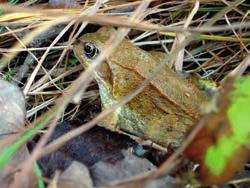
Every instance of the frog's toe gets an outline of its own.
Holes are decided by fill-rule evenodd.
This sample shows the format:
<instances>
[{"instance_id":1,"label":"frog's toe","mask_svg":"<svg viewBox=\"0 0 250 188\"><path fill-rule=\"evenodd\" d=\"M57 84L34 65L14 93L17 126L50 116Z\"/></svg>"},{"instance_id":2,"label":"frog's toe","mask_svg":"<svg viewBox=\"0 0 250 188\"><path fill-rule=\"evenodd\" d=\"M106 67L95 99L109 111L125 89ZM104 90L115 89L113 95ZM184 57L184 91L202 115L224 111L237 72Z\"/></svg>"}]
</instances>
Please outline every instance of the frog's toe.
<instances>
[{"instance_id":1,"label":"frog's toe","mask_svg":"<svg viewBox=\"0 0 250 188\"><path fill-rule=\"evenodd\" d=\"M147 156L149 153L151 149L144 149L142 145L138 143L136 143L132 146L132 150L134 154L138 157L147 157Z\"/></svg>"}]
</instances>

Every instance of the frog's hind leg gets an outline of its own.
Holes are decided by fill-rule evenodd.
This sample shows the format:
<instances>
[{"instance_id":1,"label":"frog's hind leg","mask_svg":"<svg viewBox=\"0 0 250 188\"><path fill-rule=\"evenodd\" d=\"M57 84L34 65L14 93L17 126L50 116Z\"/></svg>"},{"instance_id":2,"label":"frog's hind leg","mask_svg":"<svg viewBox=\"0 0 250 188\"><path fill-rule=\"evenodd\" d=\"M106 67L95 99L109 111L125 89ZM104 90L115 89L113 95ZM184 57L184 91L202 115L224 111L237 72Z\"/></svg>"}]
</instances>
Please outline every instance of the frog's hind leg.
<instances>
[{"instance_id":1,"label":"frog's hind leg","mask_svg":"<svg viewBox=\"0 0 250 188\"><path fill-rule=\"evenodd\" d=\"M158 144L153 142L154 141L148 140L146 140L140 137L127 132L120 129L117 129L116 133L117 131L117 133L125 135L129 137L133 140L137 142L139 145L144 146L148 146L154 149L160 150L166 152L168 151L167 148Z\"/></svg>"}]
</instances>

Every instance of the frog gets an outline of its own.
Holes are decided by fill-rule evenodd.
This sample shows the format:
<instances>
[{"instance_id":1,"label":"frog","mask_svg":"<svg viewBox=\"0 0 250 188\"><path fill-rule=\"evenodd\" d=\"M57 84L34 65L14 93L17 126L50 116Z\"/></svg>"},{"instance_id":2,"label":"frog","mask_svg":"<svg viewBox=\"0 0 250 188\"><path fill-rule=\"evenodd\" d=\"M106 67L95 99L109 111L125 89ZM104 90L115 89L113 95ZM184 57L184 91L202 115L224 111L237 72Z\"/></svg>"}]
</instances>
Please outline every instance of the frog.
<instances>
[{"instance_id":1,"label":"frog","mask_svg":"<svg viewBox=\"0 0 250 188\"><path fill-rule=\"evenodd\" d=\"M170 145L177 147L181 144L188 131L190 131L201 115L200 107L206 102L207 98L203 91L201 91L196 83L193 79L187 79L181 76L173 70L166 63L161 70L140 93L127 103L121 106L99 123L100 126L103 126L113 131L122 131L140 138L143 140L149 140L161 146L166 147ZM94 77L98 85L102 108L103 111L113 105L139 87L142 82L152 74L159 64L163 62L167 54L162 52L150 51L146 51L136 46L128 39L123 39L109 57L105 58L98 69L94 71ZM86 68L94 61L103 48L105 43L116 30L111 27L102 27L94 33L87 33L80 37L73 45L73 51L76 57L82 65Z\"/></svg>"}]
</instances>

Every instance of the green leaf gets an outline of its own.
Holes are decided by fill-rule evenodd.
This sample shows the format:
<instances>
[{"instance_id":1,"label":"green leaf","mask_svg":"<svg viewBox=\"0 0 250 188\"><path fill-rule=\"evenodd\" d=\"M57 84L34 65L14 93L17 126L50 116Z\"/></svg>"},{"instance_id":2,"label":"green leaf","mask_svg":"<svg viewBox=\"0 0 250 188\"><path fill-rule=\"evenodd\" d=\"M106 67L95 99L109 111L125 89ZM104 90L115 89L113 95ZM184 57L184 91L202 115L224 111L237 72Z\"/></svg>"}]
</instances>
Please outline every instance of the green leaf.
<instances>
[{"instance_id":1,"label":"green leaf","mask_svg":"<svg viewBox=\"0 0 250 188\"><path fill-rule=\"evenodd\" d=\"M37 183L39 188L45 188L45 185L42 179L41 180L42 176L42 172L37 162L35 162L34 167L35 174L38 180L37 179L38 183Z\"/></svg>"},{"instance_id":2,"label":"green leaf","mask_svg":"<svg viewBox=\"0 0 250 188\"><path fill-rule=\"evenodd\" d=\"M241 147L249 142L250 132L249 120L250 104L250 76L242 78L239 78L234 81L234 90L229 94L230 100L230 104L227 110L227 116L229 120L233 134L227 137L225 136L220 139L217 145L213 145L208 148L205 157L205 163L209 170L215 175L220 175L223 171L225 167L228 158L235 154L235 151Z\"/></svg>"}]
</instances>

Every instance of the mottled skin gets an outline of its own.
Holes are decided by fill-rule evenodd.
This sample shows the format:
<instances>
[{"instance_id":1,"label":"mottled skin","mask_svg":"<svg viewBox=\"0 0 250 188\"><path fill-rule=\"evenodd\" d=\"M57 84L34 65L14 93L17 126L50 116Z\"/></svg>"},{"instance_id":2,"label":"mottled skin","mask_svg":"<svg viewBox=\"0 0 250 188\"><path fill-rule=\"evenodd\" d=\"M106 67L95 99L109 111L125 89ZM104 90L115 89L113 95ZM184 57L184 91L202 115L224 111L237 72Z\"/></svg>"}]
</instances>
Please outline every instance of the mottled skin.
<instances>
[{"instance_id":1,"label":"mottled skin","mask_svg":"<svg viewBox=\"0 0 250 188\"><path fill-rule=\"evenodd\" d=\"M206 99L203 93L198 89L194 83L189 80L182 78L173 71L166 65L162 70L141 93L128 103L117 110L100 124L113 130L118 129L125 131L143 138L148 139L165 147L170 143L178 146L182 140L185 134L192 126L194 122L199 116L200 107ZM123 40L110 57L103 62L98 72L95 72L95 78L99 86L100 93L103 109L107 108L113 103L121 99L139 86L142 81L150 75L162 59L163 54L155 53L149 53L135 46L127 40ZM95 33L84 34L74 46L74 53L81 63L86 67L93 61L85 56L83 47L86 42L91 42L100 52L104 44L112 33L114 29L103 27Z\"/></svg>"}]
</instances>

